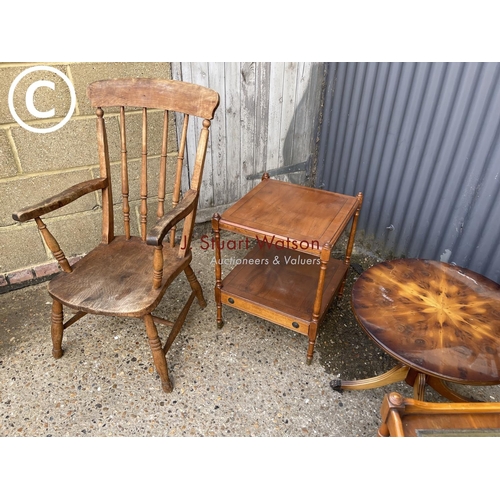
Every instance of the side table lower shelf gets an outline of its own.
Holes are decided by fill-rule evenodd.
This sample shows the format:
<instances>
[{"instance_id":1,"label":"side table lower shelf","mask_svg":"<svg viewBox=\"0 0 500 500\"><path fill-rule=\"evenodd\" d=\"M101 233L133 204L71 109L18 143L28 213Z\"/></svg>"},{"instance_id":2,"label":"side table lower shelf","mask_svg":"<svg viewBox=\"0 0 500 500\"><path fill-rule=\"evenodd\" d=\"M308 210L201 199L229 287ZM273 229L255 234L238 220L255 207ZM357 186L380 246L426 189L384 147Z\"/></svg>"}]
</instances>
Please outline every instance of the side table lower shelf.
<instances>
[{"instance_id":1,"label":"side table lower shelf","mask_svg":"<svg viewBox=\"0 0 500 500\"><path fill-rule=\"evenodd\" d=\"M319 282L320 264L319 258L289 249L285 249L256 244L234 269L223 279L220 294L221 304L241 310L302 334L309 336L308 362L312 361L312 356L318 326L335 297L339 293L347 273L348 265L341 261L334 259L328 261L319 316L315 322L313 316L313 310Z\"/></svg>"}]
</instances>

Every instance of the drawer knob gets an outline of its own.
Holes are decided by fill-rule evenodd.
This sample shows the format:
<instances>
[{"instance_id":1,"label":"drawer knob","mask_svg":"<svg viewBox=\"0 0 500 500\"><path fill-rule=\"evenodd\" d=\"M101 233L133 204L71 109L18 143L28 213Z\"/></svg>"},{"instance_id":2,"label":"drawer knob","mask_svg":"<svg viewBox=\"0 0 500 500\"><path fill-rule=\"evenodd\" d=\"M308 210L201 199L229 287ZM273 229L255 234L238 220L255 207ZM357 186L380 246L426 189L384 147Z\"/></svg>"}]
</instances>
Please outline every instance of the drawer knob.
<instances>
[{"instance_id":1,"label":"drawer knob","mask_svg":"<svg viewBox=\"0 0 500 500\"><path fill-rule=\"evenodd\" d=\"M235 302L233 298L228 298L228 302L231 304L235 304L233 303Z\"/></svg>"},{"instance_id":2,"label":"drawer knob","mask_svg":"<svg viewBox=\"0 0 500 500\"><path fill-rule=\"evenodd\" d=\"M293 322L292 325L294 328L299 328L299 324L297 322Z\"/></svg>"}]
</instances>

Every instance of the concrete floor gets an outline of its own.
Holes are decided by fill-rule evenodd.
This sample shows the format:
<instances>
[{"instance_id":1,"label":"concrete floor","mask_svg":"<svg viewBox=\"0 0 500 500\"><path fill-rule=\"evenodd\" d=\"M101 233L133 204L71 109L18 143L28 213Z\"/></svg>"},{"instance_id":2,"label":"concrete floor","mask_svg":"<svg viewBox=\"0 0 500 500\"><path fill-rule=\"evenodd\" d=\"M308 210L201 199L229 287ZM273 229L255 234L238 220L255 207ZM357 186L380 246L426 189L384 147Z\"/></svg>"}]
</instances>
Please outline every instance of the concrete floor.
<instances>
[{"instance_id":1,"label":"concrete floor","mask_svg":"<svg viewBox=\"0 0 500 500\"><path fill-rule=\"evenodd\" d=\"M349 309L349 289L357 274L351 271L346 297L339 306L331 310L321 327L314 360L310 367L305 364L307 337L232 309L224 308L225 326L219 330L215 322L213 251L201 248L200 232L193 245L193 267L203 287L208 306L202 311L195 300L184 326L168 355L169 368L175 387L171 394L164 394L155 371L143 324L139 320L88 315L65 331L63 346L66 354L59 360L52 359L50 333L50 302L45 283L0 295L0 436L375 436L380 423L379 408L384 394L394 389L411 397L411 389L402 383L370 391L335 393L329 386L330 380L340 374L344 378L362 378L382 373L393 365L393 361L375 346L358 327ZM189 289L184 278L177 280L159 306L158 315L170 317L181 308ZM487 400L500 400L498 387L470 388L477 397ZM374 259L356 248L353 260L365 268L374 263ZM429 399L439 400L430 388Z\"/></svg>"}]
</instances>

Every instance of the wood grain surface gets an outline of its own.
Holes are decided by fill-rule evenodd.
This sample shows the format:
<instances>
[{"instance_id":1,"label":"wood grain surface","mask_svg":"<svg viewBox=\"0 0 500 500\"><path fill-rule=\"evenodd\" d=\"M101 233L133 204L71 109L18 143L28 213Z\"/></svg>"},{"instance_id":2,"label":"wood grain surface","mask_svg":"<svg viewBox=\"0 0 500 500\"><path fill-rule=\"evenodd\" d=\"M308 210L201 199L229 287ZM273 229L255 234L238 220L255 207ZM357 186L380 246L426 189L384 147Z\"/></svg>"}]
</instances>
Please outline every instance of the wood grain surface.
<instances>
[{"instance_id":1,"label":"wood grain surface","mask_svg":"<svg viewBox=\"0 0 500 500\"><path fill-rule=\"evenodd\" d=\"M224 280L222 288L223 302L227 305L229 298L233 299L232 307L236 307L275 322L277 312L289 316L289 321L278 323L307 335L313 318L313 312L320 271L320 259L296 251L262 247L256 245L242 260ZM327 265L324 290L319 315L322 319L349 268L344 263L331 258ZM292 327L294 320L300 326ZM240 305L240 301L244 301L244 305Z\"/></svg>"},{"instance_id":2,"label":"wood grain surface","mask_svg":"<svg viewBox=\"0 0 500 500\"><path fill-rule=\"evenodd\" d=\"M267 246L283 244L285 248L318 256L326 243L333 246L346 227L360 204L360 198L297 185L267 178L230 208L223 213L220 222L220 228L238 232L263 241Z\"/></svg>"},{"instance_id":3,"label":"wood grain surface","mask_svg":"<svg viewBox=\"0 0 500 500\"><path fill-rule=\"evenodd\" d=\"M96 314L141 317L155 309L162 297L166 288L180 272L190 264L191 256L181 259L176 248L165 245L163 249L164 258L163 269L164 280L160 289L153 288L152 281L154 247L147 245L138 237L132 237L128 240L123 236L118 236L109 244L101 244L89 254L76 263L71 274L60 274L49 283L49 292L52 297L70 308Z\"/></svg>"},{"instance_id":4,"label":"wood grain surface","mask_svg":"<svg viewBox=\"0 0 500 500\"><path fill-rule=\"evenodd\" d=\"M118 106L130 106L146 108L166 109L197 116L211 120L219 103L219 95L214 90L190 83L171 80L165 80L145 78L125 78L96 81L90 84L87 89L87 94L93 107Z\"/></svg>"},{"instance_id":5,"label":"wood grain surface","mask_svg":"<svg viewBox=\"0 0 500 500\"><path fill-rule=\"evenodd\" d=\"M382 423L378 432L379 437L455 436L453 437L470 436L485 436L490 437L500 435L500 403L433 403L420 401L409 398L405 398L398 393L393 392L385 395L381 409Z\"/></svg>"},{"instance_id":6,"label":"wood grain surface","mask_svg":"<svg viewBox=\"0 0 500 500\"><path fill-rule=\"evenodd\" d=\"M354 312L360 324L369 336L384 350L404 364L428 375L433 375L445 380L461 383L480 384L500 384L500 285L474 272L442 262L416 259L399 259L378 264L364 272L353 286L352 301Z\"/></svg>"}]
</instances>

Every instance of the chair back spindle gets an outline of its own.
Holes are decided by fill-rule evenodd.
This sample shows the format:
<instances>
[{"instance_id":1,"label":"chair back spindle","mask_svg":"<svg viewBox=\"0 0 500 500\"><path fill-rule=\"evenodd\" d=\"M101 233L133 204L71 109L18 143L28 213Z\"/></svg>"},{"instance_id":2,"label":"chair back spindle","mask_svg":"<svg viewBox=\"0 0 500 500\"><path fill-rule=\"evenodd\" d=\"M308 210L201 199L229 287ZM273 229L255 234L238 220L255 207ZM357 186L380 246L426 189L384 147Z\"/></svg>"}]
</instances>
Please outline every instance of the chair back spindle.
<instances>
[{"instance_id":1,"label":"chair back spindle","mask_svg":"<svg viewBox=\"0 0 500 500\"><path fill-rule=\"evenodd\" d=\"M125 116L125 110L124 106L120 106L120 125L121 147L121 169L122 191L122 210L123 214L124 230L127 241L130 239L130 217L129 194L129 184L128 175L127 154L126 137Z\"/></svg>"},{"instance_id":2,"label":"chair back spindle","mask_svg":"<svg viewBox=\"0 0 500 500\"><path fill-rule=\"evenodd\" d=\"M168 146L168 121L169 115L166 109L163 116L163 125L162 146L160 164L159 182L158 195L158 203L157 216L159 220L164 214L164 207L166 188L166 175Z\"/></svg>"},{"instance_id":3,"label":"chair back spindle","mask_svg":"<svg viewBox=\"0 0 500 500\"><path fill-rule=\"evenodd\" d=\"M180 197L181 182L183 165L184 161L184 155L187 145L187 135L189 120L189 115L184 113L182 132L178 150L178 153L176 169L176 174L172 202L172 208L176 207L179 201ZM176 227L174 226L171 231L170 238L170 244L172 248L175 246L175 241Z\"/></svg>"},{"instance_id":4,"label":"chair back spindle","mask_svg":"<svg viewBox=\"0 0 500 500\"><path fill-rule=\"evenodd\" d=\"M144 242L146 240L147 232L147 197L148 193L147 186L147 160L148 162L147 153L147 108L144 107L142 113L142 142L141 165L141 180L140 178L141 190L140 195L141 201L140 212L141 232L141 236Z\"/></svg>"}]
</instances>

